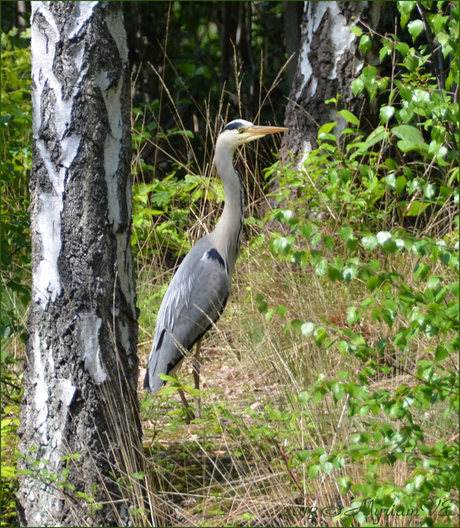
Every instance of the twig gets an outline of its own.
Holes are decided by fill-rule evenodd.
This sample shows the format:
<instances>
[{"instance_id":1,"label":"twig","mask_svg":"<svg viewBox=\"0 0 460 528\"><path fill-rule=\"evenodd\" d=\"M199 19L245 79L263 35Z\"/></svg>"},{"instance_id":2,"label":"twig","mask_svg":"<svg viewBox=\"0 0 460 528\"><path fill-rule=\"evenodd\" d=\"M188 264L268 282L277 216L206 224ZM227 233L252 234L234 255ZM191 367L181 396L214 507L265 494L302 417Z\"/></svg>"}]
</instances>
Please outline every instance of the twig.
<instances>
[{"instance_id":1,"label":"twig","mask_svg":"<svg viewBox=\"0 0 460 528\"><path fill-rule=\"evenodd\" d=\"M289 464L289 458L283 447L284 446L279 446L279 449L287 468L292 479L297 486L302 495L304 494L304 491L297 476L290 465Z\"/></svg>"}]
</instances>

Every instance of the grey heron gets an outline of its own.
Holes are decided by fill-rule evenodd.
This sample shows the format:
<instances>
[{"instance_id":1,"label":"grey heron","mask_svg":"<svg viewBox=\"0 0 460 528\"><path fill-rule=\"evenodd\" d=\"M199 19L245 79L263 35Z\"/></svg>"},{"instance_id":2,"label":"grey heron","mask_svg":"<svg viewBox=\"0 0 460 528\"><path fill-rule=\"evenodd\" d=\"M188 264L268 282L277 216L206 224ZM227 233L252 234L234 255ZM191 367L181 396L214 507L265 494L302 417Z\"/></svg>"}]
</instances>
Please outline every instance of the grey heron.
<instances>
[{"instance_id":1,"label":"grey heron","mask_svg":"<svg viewBox=\"0 0 460 528\"><path fill-rule=\"evenodd\" d=\"M215 229L210 233L199 240L185 258L173 278L162 301L157 319L155 332L143 387L150 392L157 392L164 383L159 374L174 375L180 368L185 358L197 343L197 348L195 357L198 364L201 341L204 335L220 317L226 305L231 287L231 275L238 255L244 216L244 188L240 176L233 165L233 155L237 147L270 134L286 131L284 127L257 126L245 120L237 119L227 124L218 137L215 148L215 166L224 186L225 196L225 203L222 215ZM199 387L199 370L195 366L195 387ZM184 395L180 392L181 398L188 409Z\"/></svg>"}]
</instances>

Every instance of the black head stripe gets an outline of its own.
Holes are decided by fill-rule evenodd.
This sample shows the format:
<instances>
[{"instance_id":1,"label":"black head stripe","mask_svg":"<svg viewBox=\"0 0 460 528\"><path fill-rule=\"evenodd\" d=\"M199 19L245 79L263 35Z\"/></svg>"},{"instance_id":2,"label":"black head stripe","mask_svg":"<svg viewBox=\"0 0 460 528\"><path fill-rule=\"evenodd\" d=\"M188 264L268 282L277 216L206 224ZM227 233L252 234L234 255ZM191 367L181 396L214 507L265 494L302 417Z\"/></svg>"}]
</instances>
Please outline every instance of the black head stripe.
<instances>
[{"instance_id":1,"label":"black head stripe","mask_svg":"<svg viewBox=\"0 0 460 528\"><path fill-rule=\"evenodd\" d=\"M233 130L237 129L241 127L246 127L246 124L240 121L236 120L231 122L224 127L223 131L229 130Z\"/></svg>"}]
</instances>

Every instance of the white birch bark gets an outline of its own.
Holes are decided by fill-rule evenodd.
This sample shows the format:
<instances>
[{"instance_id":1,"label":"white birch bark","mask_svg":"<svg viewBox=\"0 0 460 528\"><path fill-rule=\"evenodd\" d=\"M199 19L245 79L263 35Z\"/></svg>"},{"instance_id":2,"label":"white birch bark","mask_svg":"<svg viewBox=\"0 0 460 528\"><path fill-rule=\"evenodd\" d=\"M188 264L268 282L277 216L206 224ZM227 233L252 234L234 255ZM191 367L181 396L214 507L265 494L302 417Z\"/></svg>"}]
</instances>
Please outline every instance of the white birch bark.
<instances>
[{"instance_id":1,"label":"white birch bark","mask_svg":"<svg viewBox=\"0 0 460 528\"><path fill-rule=\"evenodd\" d=\"M369 22L372 27L376 28L382 8L382 2L365 2L306 1L304 9L301 30L301 42L296 74L291 88L290 101L287 107L285 124L291 130L283 136L283 142L280 154L284 162L291 161L289 151L293 153L296 167L300 167L309 151L316 148L316 137L320 126L327 122L339 121L334 133L338 136L347 125L341 116L337 116L334 105L325 105L326 100L342 95L341 107L357 112L362 102L362 98L354 98L351 89L351 83L363 66L362 59L358 57L358 39L351 33L350 29L355 17Z\"/></svg>"},{"instance_id":2,"label":"white birch bark","mask_svg":"<svg viewBox=\"0 0 460 528\"><path fill-rule=\"evenodd\" d=\"M29 337L25 367L19 450L22 456L18 467L31 473L21 476L19 494L19 521L23 526L54 526L113 525L120 520L107 506L92 514L87 501L74 498L77 491L101 501L104 488L110 496L119 498L110 473L120 453L120 440L113 432L118 428L130 432L125 440L137 446L141 439L136 397L138 370L137 346L137 313L133 261L131 249L131 179L130 94L128 54L120 4L115 2L32 2L32 45L33 163L31 178L32 296L28 325ZM65 459L70 455L78 455L74 460Z\"/></svg>"}]
</instances>

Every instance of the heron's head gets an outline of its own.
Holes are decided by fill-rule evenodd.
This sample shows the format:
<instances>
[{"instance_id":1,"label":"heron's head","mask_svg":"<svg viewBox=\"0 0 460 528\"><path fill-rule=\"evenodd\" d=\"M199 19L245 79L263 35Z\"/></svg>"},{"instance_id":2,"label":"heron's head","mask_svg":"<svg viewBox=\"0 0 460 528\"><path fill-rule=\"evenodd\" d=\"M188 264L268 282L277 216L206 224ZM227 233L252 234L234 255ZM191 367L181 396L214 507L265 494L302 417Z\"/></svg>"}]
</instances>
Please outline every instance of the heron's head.
<instances>
[{"instance_id":1,"label":"heron's head","mask_svg":"<svg viewBox=\"0 0 460 528\"><path fill-rule=\"evenodd\" d=\"M225 143L230 148L234 149L242 145L271 134L287 131L289 128L266 126L257 126L252 123L242 119L238 119L232 121L225 126L218 138L218 143Z\"/></svg>"}]
</instances>

